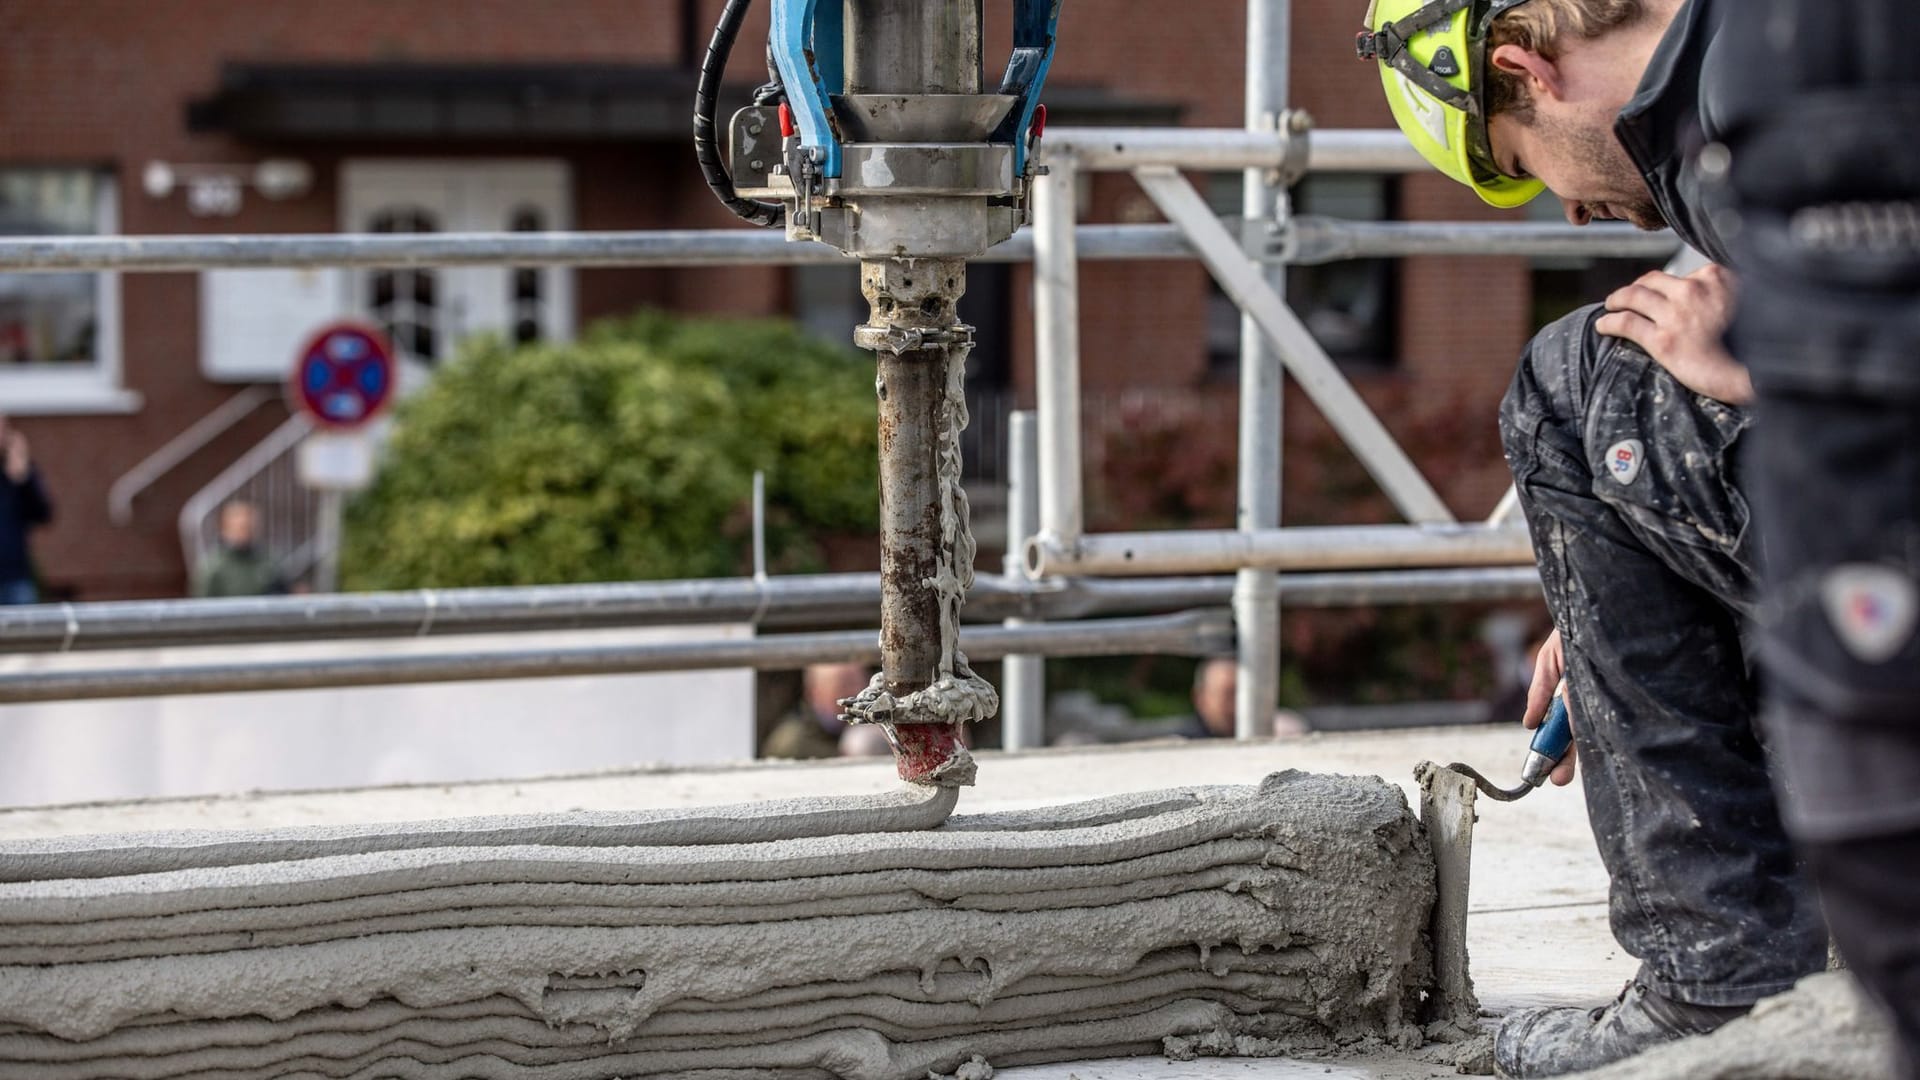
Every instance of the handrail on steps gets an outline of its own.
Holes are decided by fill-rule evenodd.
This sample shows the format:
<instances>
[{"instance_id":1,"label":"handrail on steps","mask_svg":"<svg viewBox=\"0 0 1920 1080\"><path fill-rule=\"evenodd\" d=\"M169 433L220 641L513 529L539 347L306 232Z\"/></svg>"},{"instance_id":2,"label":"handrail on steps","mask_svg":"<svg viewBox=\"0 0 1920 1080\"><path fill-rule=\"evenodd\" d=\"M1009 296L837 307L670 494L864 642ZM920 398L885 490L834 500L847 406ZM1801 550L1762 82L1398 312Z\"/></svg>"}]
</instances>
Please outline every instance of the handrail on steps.
<instances>
[{"instance_id":1,"label":"handrail on steps","mask_svg":"<svg viewBox=\"0 0 1920 1080\"><path fill-rule=\"evenodd\" d=\"M114 481L107 495L108 518L114 525L123 527L132 523L134 500L170 472L263 405L279 396L277 388L262 383L244 387L162 445Z\"/></svg>"}]
</instances>

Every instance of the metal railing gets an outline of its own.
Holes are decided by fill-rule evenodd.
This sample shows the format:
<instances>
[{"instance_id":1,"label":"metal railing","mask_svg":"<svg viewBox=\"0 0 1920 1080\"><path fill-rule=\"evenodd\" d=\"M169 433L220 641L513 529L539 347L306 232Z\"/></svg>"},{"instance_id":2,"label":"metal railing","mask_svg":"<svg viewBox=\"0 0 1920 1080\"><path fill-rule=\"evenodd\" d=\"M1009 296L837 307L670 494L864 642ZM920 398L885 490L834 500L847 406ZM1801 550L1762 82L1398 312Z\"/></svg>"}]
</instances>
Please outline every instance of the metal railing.
<instances>
[{"instance_id":1,"label":"metal railing","mask_svg":"<svg viewBox=\"0 0 1920 1080\"><path fill-rule=\"evenodd\" d=\"M107 499L109 520L121 527L133 520L134 500L165 476L251 415L263 405L278 398L277 388L257 385L242 388L132 467L110 486Z\"/></svg>"},{"instance_id":2,"label":"metal railing","mask_svg":"<svg viewBox=\"0 0 1920 1080\"><path fill-rule=\"evenodd\" d=\"M399 268L421 266L563 266L581 268L690 268L753 265L857 265L856 261L816 241L788 242L778 233L719 229L640 232L375 234L279 234L163 236L0 237L0 272L59 273L90 271L149 272L276 268ZM1273 235L1269 246L1252 257L1274 263L1304 263L1415 254L1630 257L1659 257L1676 247L1670 236L1640 232L1627 225L1573 226L1476 222L1361 222L1304 214ZM1177 226L1161 224L1090 224L1075 227L1078 258L1105 261L1144 261L1194 258L1197 250ZM1035 234L1025 229L974 262L1019 263L1034 260ZM1225 220L1237 230L1239 218Z\"/></svg>"},{"instance_id":3,"label":"metal railing","mask_svg":"<svg viewBox=\"0 0 1920 1080\"><path fill-rule=\"evenodd\" d=\"M877 629L619 646L527 649L420 655L382 655L304 660L274 660L153 667L42 671L0 675L0 704L117 698L682 671L730 668L791 669L817 663L876 663L881 655ZM1092 656L1147 654L1204 656L1227 647L1234 631L1225 614L1198 611L1162 616L1037 624L1019 627L967 627L961 633L962 648L974 659L991 660L1014 654Z\"/></svg>"},{"instance_id":4,"label":"metal railing","mask_svg":"<svg viewBox=\"0 0 1920 1080\"><path fill-rule=\"evenodd\" d=\"M0 607L0 653L50 653L243 643L300 642L737 623L773 630L803 626L871 624L879 614L880 583L875 572L742 578L205 599L116 601ZM980 576L963 614L981 622L1011 618L1058 621L1162 613L1226 605L1231 596L1231 576L1028 580L1015 559L1016 576ZM1284 601L1299 607L1448 603L1468 599L1519 599L1537 594L1540 581L1531 567L1284 574L1280 581Z\"/></svg>"}]
</instances>

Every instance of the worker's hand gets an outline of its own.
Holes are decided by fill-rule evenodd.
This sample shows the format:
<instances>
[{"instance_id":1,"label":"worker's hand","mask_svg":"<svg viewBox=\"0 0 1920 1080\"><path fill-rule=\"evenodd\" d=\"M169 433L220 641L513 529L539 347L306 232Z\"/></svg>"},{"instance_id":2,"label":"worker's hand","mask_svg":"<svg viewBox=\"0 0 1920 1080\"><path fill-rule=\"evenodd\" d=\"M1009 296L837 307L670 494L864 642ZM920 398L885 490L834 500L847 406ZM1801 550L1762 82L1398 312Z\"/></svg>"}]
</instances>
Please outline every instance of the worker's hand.
<instances>
[{"instance_id":1,"label":"worker's hand","mask_svg":"<svg viewBox=\"0 0 1920 1080\"><path fill-rule=\"evenodd\" d=\"M1534 675L1530 687L1522 725L1529 730L1537 729L1543 722L1550 708L1552 696L1563 688L1565 669L1564 650L1560 633L1556 627L1537 651ZM1549 776L1555 786L1566 786L1575 778L1577 763L1577 750L1570 744L1567 754ZM1567 703L1570 729L1574 719L1570 699Z\"/></svg>"},{"instance_id":2,"label":"worker's hand","mask_svg":"<svg viewBox=\"0 0 1920 1080\"><path fill-rule=\"evenodd\" d=\"M31 468L30 450L25 436L16 428L8 427L4 437L4 469L9 480L16 484L22 484L27 481Z\"/></svg>"},{"instance_id":3,"label":"worker's hand","mask_svg":"<svg viewBox=\"0 0 1920 1080\"><path fill-rule=\"evenodd\" d=\"M1737 406L1750 403L1754 390L1746 368L1727 352L1721 341L1733 313L1736 281L1731 271L1712 263L1685 278L1655 270L1610 295L1605 303L1608 313L1595 322L1596 331L1635 342L1688 389L1712 399Z\"/></svg>"}]
</instances>

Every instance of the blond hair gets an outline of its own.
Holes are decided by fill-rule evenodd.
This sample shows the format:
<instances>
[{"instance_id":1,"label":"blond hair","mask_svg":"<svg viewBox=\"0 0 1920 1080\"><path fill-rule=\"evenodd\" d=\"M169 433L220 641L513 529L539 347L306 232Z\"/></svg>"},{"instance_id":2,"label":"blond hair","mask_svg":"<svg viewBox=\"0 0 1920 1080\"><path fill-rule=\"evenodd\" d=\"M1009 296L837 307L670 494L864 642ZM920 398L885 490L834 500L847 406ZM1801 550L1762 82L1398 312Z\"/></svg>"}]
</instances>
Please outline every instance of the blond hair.
<instances>
[{"instance_id":1,"label":"blond hair","mask_svg":"<svg viewBox=\"0 0 1920 1080\"><path fill-rule=\"evenodd\" d=\"M1494 67L1490 61L1493 51L1503 45L1516 45L1551 61L1557 60L1565 46L1572 41L1596 39L1609 31L1635 23L1647 12L1643 0L1529 0L1496 17L1488 32L1486 104L1489 117L1509 113L1524 123L1532 121L1533 101L1523 78Z\"/></svg>"}]
</instances>

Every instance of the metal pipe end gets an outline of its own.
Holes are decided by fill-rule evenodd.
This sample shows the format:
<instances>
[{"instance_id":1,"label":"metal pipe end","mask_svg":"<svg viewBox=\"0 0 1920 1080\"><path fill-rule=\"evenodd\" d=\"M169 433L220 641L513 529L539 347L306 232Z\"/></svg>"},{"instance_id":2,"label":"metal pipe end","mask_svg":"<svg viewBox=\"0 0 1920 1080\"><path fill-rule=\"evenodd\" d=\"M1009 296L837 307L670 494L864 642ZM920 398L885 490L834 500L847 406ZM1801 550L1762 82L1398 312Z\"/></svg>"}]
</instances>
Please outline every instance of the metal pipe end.
<instances>
[{"instance_id":1,"label":"metal pipe end","mask_svg":"<svg viewBox=\"0 0 1920 1080\"><path fill-rule=\"evenodd\" d=\"M1047 558L1045 538L1041 536L1028 537L1023 546L1022 557L1023 570L1029 580L1039 580L1045 576L1047 567Z\"/></svg>"},{"instance_id":2,"label":"metal pipe end","mask_svg":"<svg viewBox=\"0 0 1920 1080\"><path fill-rule=\"evenodd\" d=\"M1050 532L1042 532L1037 536L1030 536L1021 549L1021 560L1027 572L1027 580L1037 580L1069 569L1063 564L1073 562L1073 551Z\"/></svg>"}]
</instances>

